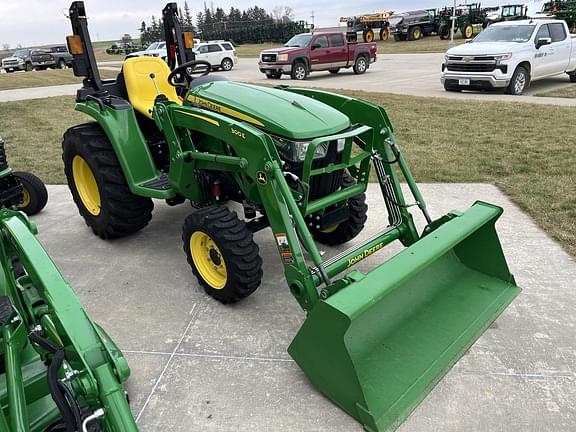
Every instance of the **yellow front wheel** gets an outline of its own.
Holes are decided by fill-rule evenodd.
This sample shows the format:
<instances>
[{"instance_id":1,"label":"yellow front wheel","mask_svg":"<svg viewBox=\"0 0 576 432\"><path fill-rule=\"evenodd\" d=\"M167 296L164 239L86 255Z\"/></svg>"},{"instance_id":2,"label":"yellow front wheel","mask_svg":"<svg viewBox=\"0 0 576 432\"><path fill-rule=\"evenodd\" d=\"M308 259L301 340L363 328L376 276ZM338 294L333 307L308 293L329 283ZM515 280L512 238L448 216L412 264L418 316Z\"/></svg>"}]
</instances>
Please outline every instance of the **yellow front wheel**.
<instances>
[{"instance_id":1,"label":"yellow front wheel","mask_svg":"<svg viewBox=\"0 0 576 432\"><path fill-rule=\"evenodd\" d=\"M76 154L72 161L72 171L74 183L81 200L88 212L94 216L98 216L101 211L101 199L99 189L93 172L91 168L82 156Z\"/></svg>"},{"instance_id":2,"label":"yellow front wheel","mask_svg":"<svg viewBox=\"0 0 576 432\"><path fill-rule=\"evenodd\" d=\"M26 172L13 172L14 175L21 184L23 188L21 203L18 206L18 210L22 211L28 215L33 215L38 213L47 205L48 193L46 187L41 179L30 173Z\"/></svg>"},{"instance_id":3,"label":"yellow front wheel","mask_svg":"<svg viewBox=\"0 0 576 432\"><path fill-rule=\"evenodd\" d=\"M253 240L253 235L244 222L239 220L237 216L226 207L214 205L194 211L186 220L183 227L183 243L185 252L193 273L208 295L223 303L234 303L252 294L259 287L262 276L262 260L260 256L258 247Z\"/></svg>"}]
</instances>

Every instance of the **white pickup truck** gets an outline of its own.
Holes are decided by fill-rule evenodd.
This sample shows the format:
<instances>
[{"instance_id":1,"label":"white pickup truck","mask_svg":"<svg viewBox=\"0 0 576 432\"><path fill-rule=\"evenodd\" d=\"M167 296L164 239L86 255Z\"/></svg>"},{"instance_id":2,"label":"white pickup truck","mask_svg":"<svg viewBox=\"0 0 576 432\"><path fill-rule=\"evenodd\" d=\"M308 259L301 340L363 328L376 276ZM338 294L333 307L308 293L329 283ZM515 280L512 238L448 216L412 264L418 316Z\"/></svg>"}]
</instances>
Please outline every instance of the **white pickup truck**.
<instances>
[{"instance_id":1,"label":"white pickup truck","mask_svg":"<svg viewBox=\"0 0 576 432\"><path fill-rule=\"evenodd\" d=\"M508 94L520 95L527 89L532 81L566 73L572 82L576 82L576 35L571 35L566 22L553 19L532 19L497 23L488 27L475 38L467 43L448 50L442 68L441 81L446 91L478 90L496 88L504 88Z\"/></svg>"}]
</instances>

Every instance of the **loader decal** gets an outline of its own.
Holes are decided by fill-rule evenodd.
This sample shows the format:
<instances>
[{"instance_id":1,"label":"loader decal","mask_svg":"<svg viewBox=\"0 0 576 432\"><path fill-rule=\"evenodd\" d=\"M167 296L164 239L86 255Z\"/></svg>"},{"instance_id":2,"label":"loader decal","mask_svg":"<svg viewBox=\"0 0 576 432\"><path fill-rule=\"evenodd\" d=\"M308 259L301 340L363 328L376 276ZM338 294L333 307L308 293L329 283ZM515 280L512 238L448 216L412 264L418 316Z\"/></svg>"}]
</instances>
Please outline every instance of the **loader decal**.
<instances>
[{"instance_id":1,"label":"loader decal","mask_svg":"<svg viewBox=\"0 0 576 432\"><path fill-rule=\"evenodd\" d=\"M288 241L287 235L284 233L279 233L275 235L281 257L283 263L289 265L294 263L294 259L293 254Z\"/></svg>"},{"instance_id":2,"label":"loader decal","mask_svg":"<svg viewBox=\"0 0 576 432\"><path fill-rule=\"evenodd\" d=\"M350 267L365 259L370 256L384 247L384 243L383 242L381 243L376 245L370 248L365 250L360 254L356 256L349 259L347 267Z\"/></svg>"},{"instance_id":3,"label":"loader decal","mask_svg":"<svg viewBox=\"0 0 576 432\"><path fill-rule=\"evenodd\" d=\"M202 108L239 119L263 128L264 124L256 119L240 112L202 98L195 96L191 95L187 98L189 102Z\"/></svg>"}]
</instances>

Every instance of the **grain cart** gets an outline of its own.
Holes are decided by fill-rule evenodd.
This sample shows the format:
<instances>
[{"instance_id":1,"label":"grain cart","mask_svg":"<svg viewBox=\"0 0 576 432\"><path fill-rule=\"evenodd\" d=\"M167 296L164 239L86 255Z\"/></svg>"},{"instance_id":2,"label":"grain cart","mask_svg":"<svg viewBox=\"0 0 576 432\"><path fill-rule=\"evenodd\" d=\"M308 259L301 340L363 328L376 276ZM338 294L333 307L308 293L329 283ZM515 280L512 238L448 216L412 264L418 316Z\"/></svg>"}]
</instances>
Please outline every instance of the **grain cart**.
<instances>
[{"instance_id":1,"label":"grain cart","mask_svg":"<svg viewBox=\"0 0 576 432\"><path fill-rule=\"evenodd\" d=\"M390 33L394 36L394 41L410 41L419 40L426 36L438 32L438 19L436 9L428 9L426 10L420 10L405 12L393 15L389 20Z\"/></svg>"},{"instance_id":2,"label":"grain cart","mask_svg":"<svg viewBox=\"0 0 576 432\"><path fill-rule=\"evenodd\" d=\"M36 227L20 209L33 213L40 210L45 203L45 188L39 179L31 184L19 182L22 178L11 172L6 160L4 146L0 139L0 276L3 282L0 287L0 352L0 432L67 432L84 431L133 432L137 430L122 385L131 373L122 354L101 328L91 321L70 286L65 282L46 252L35 238Z\"/></svg>"},{"instance_id":3,"label":"grain cart","mask_svg":"<svg viewBox=\"0 0 576 432\"><path fill-rule=\"evenodd\" d=\"M347 27L346 35L349 42L357 42L357 33L362 32L364 42L368 43L373 42L375 38L374 34L374 30L379 30L379 36L380 40L384 41L388 40L390 34L389 27L389 19L393 14L393 12L389 11L350 17L340 17L340 23L346 23Z\"/></svg>"},{"instance_id":4,"label":"grain cart","mask_svg":"<svg viewBox=\"0 0 576 432\"><path fill-rule=\"evenodd\" d=\"M92 118L92 122L70 128L64 135L63 156L67 181L80 214L95 233L102 238L123 237L144 228L152 217L153 199L162 199L172 206L189 200L195 208L182 224L183 248L191 270L206 293L222 303L235 303L255 292L263 277L262 260L252 234L270 228L290 291L308 316L288 350L318 389L372 432L396 428L459 358L520 292L508 269L494 226L503 209L481 201L464 213L454 211L433 221L395 138L394 130L383 107L365 101L318 90L284 87L270 88L226 81L209 75L210 65L199 61L178 64L171 72L165 62L154 58L127 59L117 80L102 82L97 74L82 2L74 2L69 13L76 34L67 38L76 61L74 70L86 79L77 96L76 109ZM373 168L387 213L378 231L333 257L322 256L316 243L340 246L356 238L367 222L366 192ZM366 274L353 267L397 240L408 248ZM418 207L428 223L419 234L409 209ZM241 204L244 213L241 218L226 205L229 200ZM399 180L406 180L412 198L405 198Z\"/></svg>"},{"instance_id":5,"label":"grain cart","mask_svg":"<svg viewBox=\"0 0 576 432\"><path fill-rule=\"evenodd\" d=\"M464 38L471 39L474 35L476 25L480 25L484 28L488 25L487 12L482 8L480 3L471 3L473 4L460 5L455 8L447 6L439 12L439 21L438 34L441 39L449 39L452 26L452 18L455 10L455 31L460 30Z\"/></svg>"}]
</instances>

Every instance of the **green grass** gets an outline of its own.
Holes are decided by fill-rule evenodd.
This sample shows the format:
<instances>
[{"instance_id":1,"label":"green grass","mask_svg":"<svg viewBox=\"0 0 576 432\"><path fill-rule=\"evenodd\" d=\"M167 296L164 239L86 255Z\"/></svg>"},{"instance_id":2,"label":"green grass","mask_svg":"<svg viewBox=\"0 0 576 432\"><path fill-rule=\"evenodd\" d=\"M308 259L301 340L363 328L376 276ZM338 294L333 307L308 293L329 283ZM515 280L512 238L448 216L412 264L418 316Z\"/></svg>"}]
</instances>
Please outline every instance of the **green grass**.
<instances>
[{"instance_id":1,"label":"green grass","mask_svg":"<svg viewBox=\"0 0 576 432\"><path fill-rule=\"evenodd\" d=\"M395 127L401 145L418 181L423 182L483 182L497 185L516 203L527 212L575 257L576 253L576 167L571 140L576 108L549 106L544 110L538 105L510 103L465 101L355 92L342 92L381 104L386 108ZM87 121L87 117L73 111L73 97L59 97L42 100L0 103L0 131L7 141L8 157L14 168L32 170L49 183L64 183L60 146L63 132L72 125ZM541 125L554 125L554 127L537 127L536 122ZM535 127L521 127L517 125L535 125Z\"/></svg>"},{"instance_id":2,"label":"green grass","mask_svg":"<svg viewBox=\"0 0 576 432\"><path fill-rule=\"evenodd\" d=\"M564 88L552 91L536 94L536 96L545 97L549 97L572 98L576 98L576 84Z\"/></svg>"},{"instance_id":3,"label":"green grass","mask_svg":"<svg viewBox=\"0 0 576 432\"><path fill-rule=\"evenodd\" d=\"M449 41L443 40L436 36L429 36L417 41L412 41L396 42L391 38L387 41L381 41L377 40L378 50L379 55L391 54L414 53L442 53L449 49ZM258 57L261 51L265 49L281 47L282 43L265 43L261 44L247 44L237 45L236 50L239 57L246 58L254 58ZM464 40L458 35L455 40L458 45L464 43ZM359 40L361 43L361 35Z\"/></svg>"},{"instance_id":4,"label":"green grass","mask_svg":"<svg viewBox=\"0 0 576 432\"><path fill-rule=\"evenodd\" d=\"M0 91L5 90L25 88L48 86L81 83L82 79L74 76L72 69L67 69L63 70L57 69L48 69L48 70L28 72L17 72L9 74L0 74ZM100 70L100 74L103 79L114 78L119 74L117 72L106 70Z\"/></svg>"}]
</instances>

